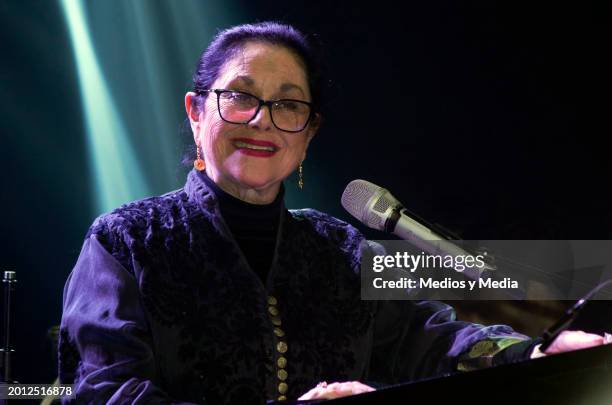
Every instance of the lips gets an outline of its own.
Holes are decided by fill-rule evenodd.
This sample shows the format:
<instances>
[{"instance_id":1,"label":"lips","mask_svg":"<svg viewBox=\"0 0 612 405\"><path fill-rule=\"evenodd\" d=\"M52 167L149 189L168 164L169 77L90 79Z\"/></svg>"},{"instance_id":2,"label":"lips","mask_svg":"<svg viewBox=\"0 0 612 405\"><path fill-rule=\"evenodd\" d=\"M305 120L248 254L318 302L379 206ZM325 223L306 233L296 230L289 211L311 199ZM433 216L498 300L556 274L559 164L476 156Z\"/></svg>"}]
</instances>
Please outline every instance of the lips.
<instances>
[{"instance_id":1,"label":"lips","mask_svg":"<svg viewBox=\"0 0 612 405\"><path fill-rule=\"evenodd\" d=\"M249 138L236 138L232 140L233 145L242 153L253 156L264 157L270 157L274 155L280 148L275 144L269 141L257 140Z\"/></svg>"}]
</instances>

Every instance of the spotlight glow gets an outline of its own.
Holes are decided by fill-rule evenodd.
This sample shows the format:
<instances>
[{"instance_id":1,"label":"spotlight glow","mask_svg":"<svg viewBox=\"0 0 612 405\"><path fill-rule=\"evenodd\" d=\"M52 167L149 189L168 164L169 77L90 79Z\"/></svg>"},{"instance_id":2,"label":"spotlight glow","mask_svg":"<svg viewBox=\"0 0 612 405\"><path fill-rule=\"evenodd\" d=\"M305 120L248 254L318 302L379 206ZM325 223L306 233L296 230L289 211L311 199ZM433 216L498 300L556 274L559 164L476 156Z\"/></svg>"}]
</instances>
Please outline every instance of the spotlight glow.
<instances>
[{"instance_id":1,"label":"spotlight glow","mask_svg":"<svg viewBox=\"0 0 612 405\"><path fill-rule=\"evenodd\" d=\"M97 213L108 211L121 204L150 194L148 186L128 140L129 138L109 90L95 53L87 26L81 0L60 0L69 31L75 58L85 120L91 166L90 167L96 199L95 209Z\"/></svg>"}]
</instances>

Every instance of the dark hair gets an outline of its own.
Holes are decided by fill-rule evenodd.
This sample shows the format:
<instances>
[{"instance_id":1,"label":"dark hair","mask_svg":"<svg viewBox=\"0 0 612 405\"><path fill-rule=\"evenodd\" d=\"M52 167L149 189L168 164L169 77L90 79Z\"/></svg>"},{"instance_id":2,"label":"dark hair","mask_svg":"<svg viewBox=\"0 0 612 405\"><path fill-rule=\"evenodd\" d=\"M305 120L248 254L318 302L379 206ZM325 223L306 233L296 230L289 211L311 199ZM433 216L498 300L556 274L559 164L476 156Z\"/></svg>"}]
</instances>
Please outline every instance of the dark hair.
<instances>
[{"instance_id":1,"label":"dark hair","mask_svg":"<svg viewBox=\"0 0 612 405\"><path fill-rule=\"evenodd\" d=\"M265 42L275 45L283 46L297 55L302 63L305 71L315 111L320 112L325 83L323 79L321 59L318 46L311 39L295 28L289 25L276 22L262 22L260 23L239 25L220 31L199 58L193 78L193 91L198 94L196 108L200 109L205 96L200 96L202 90L209 89L217 78L223 65L240 51L247 42Z\"/></svg>"},{"instance_id":2,"label":"dark hair","mask_svg":"<svg viewBox=\"0 0 612 405\"><path fill-rule=\"evenodd\" d=\"M201 91L210 88L219 75L221 68L242 49L247 42L265 42L275 45L283 46L294 53L300 60L305 71L311 95L313 107L316 112L322 113L327 102L326 97L327 84L324 78L324 67L320 44L315 37L305 35L297 29L289 25L277 22L261 22L259 23L239 25L220 31L199 58L193 77L193 86L192 91L198 95L193 99L196 109L200 110L206 97L206 93L202 96ZM182 163L187 166L193 163L196 154L193 143L189 142L183 157ZM183 131L191 134L187 120L183 125Z\"/></svg>"}]
</instances>

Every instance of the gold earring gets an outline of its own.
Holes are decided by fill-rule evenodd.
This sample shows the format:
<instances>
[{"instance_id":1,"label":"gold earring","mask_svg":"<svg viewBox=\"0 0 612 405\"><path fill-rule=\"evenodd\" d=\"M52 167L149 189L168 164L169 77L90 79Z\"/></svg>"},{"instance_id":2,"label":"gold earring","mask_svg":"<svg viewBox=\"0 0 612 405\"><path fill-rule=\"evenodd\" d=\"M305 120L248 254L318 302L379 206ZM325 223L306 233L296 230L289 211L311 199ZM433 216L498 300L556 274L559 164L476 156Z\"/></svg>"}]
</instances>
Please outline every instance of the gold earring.
<instances>
[{"instance_id":1,"label":"gold earring","mask_svg":"<svg viewBox=\"0 0 612 405\"><path fill-rule=\"evenodd\" d=\"M194 168L199 171L201 171L205 170L206 166L205 161L201 158L200 151L200 146L196 144L196 148L197 152L196 160L194 160Z\"/></svg>"},{"instance_id":2,"label":"gold earring","mask_svg":"<svg viewBox=\"0 0 612 405\"><path fill-rule=\"evenodd\" d=\"M298 168L298 187L301 191L302 190L304 186L303 169L302 164L301 162Z\"/></svg>"}]
</instances>

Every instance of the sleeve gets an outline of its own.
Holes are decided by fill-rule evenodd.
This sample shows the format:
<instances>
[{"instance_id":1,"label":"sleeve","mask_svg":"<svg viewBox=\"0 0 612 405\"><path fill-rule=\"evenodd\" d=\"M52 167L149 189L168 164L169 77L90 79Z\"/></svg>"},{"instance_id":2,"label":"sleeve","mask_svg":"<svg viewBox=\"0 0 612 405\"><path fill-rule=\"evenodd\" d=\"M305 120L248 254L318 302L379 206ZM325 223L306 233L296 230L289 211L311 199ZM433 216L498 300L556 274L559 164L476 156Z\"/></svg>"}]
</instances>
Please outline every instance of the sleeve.
<instances>
[{"instance_id":1,"label":"sleeve","mask_svg":"<svg viewBox=\"0 0 612 405\"><path fill-rule=\"evenodd\" d=\"M476 369L527 359L538 341L516 332L511 327L504 325L495 325L487 326L457 320L455 311L451 306L439 301L395 300L379 301L375 320L372 353L370 364L369 381L392 384ZM369 248L379 254L385 249L379 244L368 241Z\"/></svg>"},{"instance_id":2,"label":"sleeve","mask_svg":"<svg viewBox=\"0 0 612 405\"><path fill-rule=\"evenodd\" d=\"M384 301L380 303L375 323L373 349L370 370L370 379L381 382L396 383L449 374L460 371L467 371L527 359L533 348L538 342L514 331L509 326L501 325L486 326L467 322L457 321L454 309L445 303L434 301Z\"/></svg>"},{"instance_id":3,"label":"sleeve","mask_svg":"<svg viewBox=\"0 0 612 405\"><path fill-rule=\"evenodd\" d=\"M149 331L140 299L140 294L135 277L102 246L95 235L91 235L85 241L78 260L67 281L64 292L59 348L59 371L61 383L74 384L75 397L64 402L123 404L160 404L181 403L170 398L156 386L158 375Z\"/></svg>"}]
</instances>

